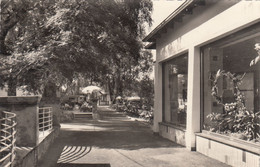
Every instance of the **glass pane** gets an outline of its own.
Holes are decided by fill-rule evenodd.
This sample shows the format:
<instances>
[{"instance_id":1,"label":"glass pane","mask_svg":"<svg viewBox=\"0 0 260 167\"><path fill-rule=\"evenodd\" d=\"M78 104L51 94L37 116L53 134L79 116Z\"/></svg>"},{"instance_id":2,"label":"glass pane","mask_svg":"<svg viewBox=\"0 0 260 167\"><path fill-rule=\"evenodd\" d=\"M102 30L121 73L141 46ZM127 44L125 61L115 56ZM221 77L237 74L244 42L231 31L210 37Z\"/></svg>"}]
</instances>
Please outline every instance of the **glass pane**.
<instances>
[{"instance_id":1,"label":"glass pane","mask_svg":"<svg viewBox=\"0 0 260 167\"><path fill-rule=\"evenodd\" d=\"M185 54L171 60L163 64L163 73L164 77L163 81L164 89L164 109L163 113L164 118L164 122L166 122L185 127L186 125L186 121L187 99L187 83L188 61L188 56L189 55Z\"/></svg>"},{"instance_id":2,"label":"glass pane","mask_svg":"<svg viewBox=\"0 0 260 167\"><path fill-rule=\"evenodd\" d=\"M249 39L244 40L242 39L230 43L224 42L226 44L216 43L203 49L203 102L204 100L203 109L203 121L204 129L208 129L212 127L212 122L210 119L209 115L213 113L218 114L222 114L227 113L230 109L233 110L232 107L237 109L237 97L236 95L240 94L244 97L243 104L248 111L258 112L260 109L259 100L260 102L259 94L260 82L259 78L260 72L260 63L250 66L251 61L255 59L259 55L255 49L255 44L260 42L260 36L256 36ZM217 89L217 95L219 98L219 102L213 97L212 93L216 92L216 91L212 92L216 75L219 70L225 72L221 74L216 84ZM236 78L242 81L237 82ZM233 79L229 76L233 75ZM228 104L230 108L228 108Z\"/></svg>"}]
</instances>

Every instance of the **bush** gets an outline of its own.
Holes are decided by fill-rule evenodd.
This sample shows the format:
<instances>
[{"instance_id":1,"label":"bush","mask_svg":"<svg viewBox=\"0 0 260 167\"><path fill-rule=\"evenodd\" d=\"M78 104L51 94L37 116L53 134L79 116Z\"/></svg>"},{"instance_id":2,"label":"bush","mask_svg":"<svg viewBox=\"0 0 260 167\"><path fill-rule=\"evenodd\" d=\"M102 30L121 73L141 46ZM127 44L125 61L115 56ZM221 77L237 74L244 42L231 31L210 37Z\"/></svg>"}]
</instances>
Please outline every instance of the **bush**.
<instances>
[{"instance_id":1,"label":"bush","mask_svg":"<svg viewBox=\"0 0 260 167\"><path fill-rule=\"evenodd\" d=\"M66 122L74 119L73 112L69 111L62 111L60 117L60 121L62 122Z\"/></svg>"}]
</instances>

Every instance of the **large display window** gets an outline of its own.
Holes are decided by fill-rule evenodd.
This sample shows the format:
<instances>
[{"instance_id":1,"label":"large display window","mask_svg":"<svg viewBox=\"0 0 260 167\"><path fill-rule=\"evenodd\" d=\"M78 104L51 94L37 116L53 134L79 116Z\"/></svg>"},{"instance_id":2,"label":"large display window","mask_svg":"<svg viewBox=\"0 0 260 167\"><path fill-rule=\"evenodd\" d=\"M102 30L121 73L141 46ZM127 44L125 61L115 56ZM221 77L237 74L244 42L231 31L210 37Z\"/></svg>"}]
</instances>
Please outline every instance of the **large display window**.
<instances>
[{"instance_id":1,"label":"large display window","mask_svg":"<svg viewBox=\"0 0 260 167\"><path fill-rule=\"evenodd\" d=\"M163 64L163 121L165 122L184 127L186 127L186 123L187 103L187 88L188 66L188 54L183 54L164 63Z\"/></svg>"},{"instance_id":2,"label":"large display window","mask_svg":"<svg viewBox=\"0 0 260 167\"><path fill-rule=\"evenodd\" d=\"M202 48L202 112L203 110L202 119L202 123L203 129L216 132L233 134L234 133L239 133L248 140L251 140L257 138L257 133L260 129L254 125L258 120L253 118L254 116L258 117L257 113L260 111L260 100L259 96L260 86L260 62L256 62L258 56L259 59L260 49L260 37L259 33L245 32L238 33L225 39L220 40ZM249 125L251 122L254 127L250 129Z\"/></svg>"}]
</instances>

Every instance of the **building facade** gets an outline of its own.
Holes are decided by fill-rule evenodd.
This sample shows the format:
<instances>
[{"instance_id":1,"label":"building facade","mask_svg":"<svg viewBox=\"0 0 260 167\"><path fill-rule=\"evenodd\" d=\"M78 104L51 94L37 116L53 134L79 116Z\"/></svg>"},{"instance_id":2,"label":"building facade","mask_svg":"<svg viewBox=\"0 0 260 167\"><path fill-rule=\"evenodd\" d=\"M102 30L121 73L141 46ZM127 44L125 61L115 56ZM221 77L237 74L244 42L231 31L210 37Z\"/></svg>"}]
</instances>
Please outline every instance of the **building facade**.
<instances>
[{"instance_id":1,"label":"building facade","mask_svg":"<svg viewBox=\"0 0 260 167\"><path fill-rule=\"evenodd\" d=\"M145 37L143 41L151 43L146 47L149 49L156 49L155 78L155 98L154 121L153 131L192 150L196 150L204 154L234 166L260 166L260 146L259 142L239 144L228 138L218 136L218 134L212 133L213 121L210 119L213 114L222 114L226 112L225 107L216 100L212 94L212 89L214 86L214 78L222 72L229 72L237 77L240 76L239 90L246 100L243 103L247 109L255 113L260 112L260 66L258 61L260 52L257 47L260 46L260 1L234 1L190 0L185 2L170 15L149 34ZM236 99L237 90L235 88L236 82L226 75L223 75L216 84L218 96L222 104L233 104Z\"/></svg>"}]
</instances>

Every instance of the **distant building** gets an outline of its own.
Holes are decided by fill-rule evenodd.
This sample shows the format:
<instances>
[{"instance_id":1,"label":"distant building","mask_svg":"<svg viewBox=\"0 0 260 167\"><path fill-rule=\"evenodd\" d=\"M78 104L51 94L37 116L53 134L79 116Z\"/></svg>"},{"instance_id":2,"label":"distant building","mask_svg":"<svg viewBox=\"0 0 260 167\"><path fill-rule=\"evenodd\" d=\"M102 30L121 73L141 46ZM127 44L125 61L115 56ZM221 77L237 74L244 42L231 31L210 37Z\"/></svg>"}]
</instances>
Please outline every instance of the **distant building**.
<instances>
[{"instance_id":1,"label":"distant building","mask_svg":"<svg viewBox=\"0 0 260 167\"><path fill-rule=\"evenodd\" d=\"M223 113L223 107L219 106L214 100L211 95L212 77L219 69L238 74L246 73L240 88L246 97L245 105L250 110L255 112L260 111L260 68L259 63L254 66L250 67L250 61L256 57L257 53L254 48L256 43L260 43L260 1L234 1L227 0L223 1L203 0L190 0L185 2L171 14L149 34L144 38L143 42L150 42L146 49L156 49L155 76L155 102L153 131L192 150L196 150L206 155L224 162L233 166L260 166L259 160L260 148L259 144L239 144L234 141L226 138L216 137L216 135L209 132L206 127L212 123L207 116L211 113ZM223 78L218 85L220 94L227 102L233 94L232 83Z\"/></svg>"}]
</instances>

